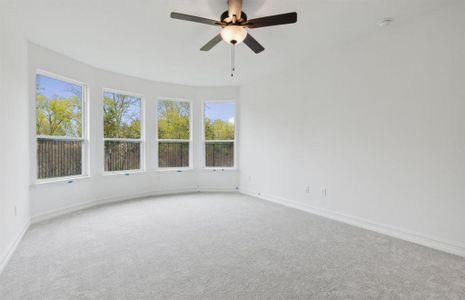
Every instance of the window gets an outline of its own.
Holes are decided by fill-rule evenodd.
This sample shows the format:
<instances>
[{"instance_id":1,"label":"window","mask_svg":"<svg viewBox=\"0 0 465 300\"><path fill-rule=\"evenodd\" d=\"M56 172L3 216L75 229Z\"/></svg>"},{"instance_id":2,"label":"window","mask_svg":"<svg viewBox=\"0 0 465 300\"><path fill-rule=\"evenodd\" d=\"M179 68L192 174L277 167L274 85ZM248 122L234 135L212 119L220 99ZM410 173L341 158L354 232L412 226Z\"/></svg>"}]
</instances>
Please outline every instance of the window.
<instances>
[{"instance_id":1,"label":"window","mask_svg":"<svg viewBox=\"0 0 465 300\"><path fill-rule=\"evenodd\" d=\"M191 111L190 102L186 101L163 100L158 102L157 112L158 120L158 168L185 168L190 167L190 153L191 131Z\"/></svg>"},{"instance_id":2,"label":"window","mask_svg":"<svg viewBox=\"0 0 465 300\"><path fill-rule=\"evenodd\" d=\"M104 161L105 172L118 172L142 169L141 159L142 155L142 135L141 126L142 104L142 98L108 90L104 94Z\"/></svg>"},{"instance_id":3,"label":"window","mask_svg":"<svg viewBox=\"0 0 465 300\"><path fill-rule=\"evenodd\" d=\"M43 73L36 74L36 124L37 146L37 178L40 180L45 179L76 176L83 175L86 173L84 161L86 140L84 116L85 116L85 101L86 89L85 85L70 80L66 80L58 77Z\"/></svg>"},{"instance_id":4,"label":"window","mask_svg":"<svg viewBox=\"0 0 465 300\"><path fill-rule=\"evenodd\" d=\"M205 167L210 168L233 168L235 165L234 155L235 151L235 104L226 102L206 102L204 105L204 128L205 150Z\"/></svg>"}]
</instances>

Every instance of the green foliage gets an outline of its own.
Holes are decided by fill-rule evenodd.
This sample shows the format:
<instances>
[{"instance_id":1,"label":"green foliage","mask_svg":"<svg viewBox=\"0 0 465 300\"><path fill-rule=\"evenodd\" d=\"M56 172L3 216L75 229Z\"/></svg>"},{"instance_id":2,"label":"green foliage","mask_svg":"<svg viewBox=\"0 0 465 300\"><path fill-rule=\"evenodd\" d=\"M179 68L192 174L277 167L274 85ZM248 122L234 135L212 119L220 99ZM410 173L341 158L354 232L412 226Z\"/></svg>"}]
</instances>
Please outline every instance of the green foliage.
<instances>
[{"instance_id":1,"label":"green foliage","mask_svg":"<svg viewBox=\"0 0 465 300\"><path fill-rule=\"evenodd\" d=\"M186 140L190 139L190 105L188 102L160 101L158 105L158 139L179 139Z\"/></svg>"},{"instance_id":2,"label":"green foliage","mask_svg":"<svg viewBox=\"0 0 465 300\"><path fill-rule=\"evenodd\" d=\"M205 136L206 140L234 140L235 132L234 123L226 122L220 119L212 120L208 118L205 118Z\"/></svg>"},{"instance_id":3,"label":"green foliage","mask_svg":"<svg viewBox=\"0 0 465 300\"><path fill-rule=\"evenodd\" d=\"M105 138L116 138L139 139L141 136L141 124L140 120L141 114L140 110L141 104L141 99L136 97L107 92L104 95L104 134Z\"/></svg>"},{"instance_id":4,"label":"green foliage","mask_svg":"<svg viewBox=\"0 0 465 300\"><path fill-rule=\"evenodd\" d=\"M82 137L81 127L82 107L80 99L76 96L74 96L67 98L62 98L55 96L51 99L39 94L36 97L36 131L38 135L55 136Z\"/></svg>"}]
</instances>

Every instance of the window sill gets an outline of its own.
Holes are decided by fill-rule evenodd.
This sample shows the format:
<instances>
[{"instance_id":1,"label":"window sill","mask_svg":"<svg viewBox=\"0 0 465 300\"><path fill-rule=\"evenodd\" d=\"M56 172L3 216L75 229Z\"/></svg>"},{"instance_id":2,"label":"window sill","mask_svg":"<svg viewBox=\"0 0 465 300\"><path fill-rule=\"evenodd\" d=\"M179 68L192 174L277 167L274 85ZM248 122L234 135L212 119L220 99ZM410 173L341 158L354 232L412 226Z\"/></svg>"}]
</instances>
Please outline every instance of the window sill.
<instances>
[{"instance_id":1,"label":"window sill","mask_svg":"<svg viewBox=\"0 0 465 300\"><path fill-rule=\"evenodd\" d=\"M46 186L51 185L56 185L61 184L59 185L66 184L72 184L76 182L76 181L80 181L85 180L90 178L90 176L86 175L82 175L84 176L65 177L49 179L36 180L32 185L34 187Z\"/></svg>"},{"instance_id":2,"label":"window sill","mask_svg":"<svg viewBox=\"0 0 465 300\"><path fill-rule=\"evenodd\" d=\"M109 172L105 172L101 175L104 177L121 176L126 176L139 175L145 173L146 173L146 171L142 169L140 170L135 170L121 171Z\"/></svg>"},{"instance_id":3,"label":"window sill","mask_svg":"<svg viewBox=\"0 0 465 300\"><path fill-rule=\"evenodd\" d=\"M162 173L178 173L189 172L194 171L194 169L189 167L190 168L159 168L155 171Z\"/></svg>"},{"instance_id":4,"label":"window sill","mask_svg":"<svg viewBox=\"0 0 465 300\"><path fill-rule=\"evenodd\" d=\"M238 171L238 168L234 167L225 168L213 167L205 167L201 170L215 172L221 172L234 171Z\"/></svg>"}]
</instances>

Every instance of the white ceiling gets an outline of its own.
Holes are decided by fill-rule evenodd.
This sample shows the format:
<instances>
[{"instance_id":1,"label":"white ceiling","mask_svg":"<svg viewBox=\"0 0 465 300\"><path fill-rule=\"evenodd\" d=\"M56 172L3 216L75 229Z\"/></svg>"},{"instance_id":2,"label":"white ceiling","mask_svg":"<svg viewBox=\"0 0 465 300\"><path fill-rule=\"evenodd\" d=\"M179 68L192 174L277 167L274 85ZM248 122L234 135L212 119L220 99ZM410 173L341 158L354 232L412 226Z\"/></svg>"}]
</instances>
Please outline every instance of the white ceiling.
<instances>
[{"instance_id":1,"label":"white ceiling","mask_svg":"<svg viewBox=\"0 0 465 300\"><path fill-rule=\"evenodd\" d=\"M175 11L218 19L220 14L227 9L227 0L20 0L14 3L22 14L28 39L35 43L96 67L120 73L157 81L209 86L218 85L241 85L267 73L277 72L283 67L297 63L305 58L355 39L384 30L378 24L384 17L392 17L397 21L391 26L396 26L428 11L457 0L244 0L244 10L250 18L294 11L298 12L298 24L257 29L251 31L254 37L263 44L266 50L257 56L244 45L239 45L237 51L237 73L234 79L229 77L230 47L223 42L209 52L202 52L198 49L220 31L217 27L169 19L169 13Z\"/></svg>"}]
</instances>

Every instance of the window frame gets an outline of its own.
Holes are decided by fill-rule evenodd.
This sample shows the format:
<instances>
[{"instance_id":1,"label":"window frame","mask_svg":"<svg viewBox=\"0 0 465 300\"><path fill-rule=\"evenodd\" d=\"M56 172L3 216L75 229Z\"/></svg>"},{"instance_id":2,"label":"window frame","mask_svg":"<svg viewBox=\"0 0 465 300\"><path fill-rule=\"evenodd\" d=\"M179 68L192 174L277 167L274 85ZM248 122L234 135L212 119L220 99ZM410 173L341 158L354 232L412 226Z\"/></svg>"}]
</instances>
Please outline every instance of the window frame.
<instances>
[{"instance_id":1,"label":"window frame","mask_svg":"<svg viewBox=\"0 0 465 300\"><path fill-rule=\"evenodd\" d=\"M145 96L141 94L112 88L103 88L101 97L102 105L102 124L103 132L102 130L103 145L102 150L103 172L103 176L120 175L127 175L146 172L146 153L145 148L146 142L145 133L146 105ZM141 117L140 124L141 130L140 135L140 139L116 138L105 138L104 123L104 113L103 109L104 103L104 96L106 92L135 97L141 99ZM117 171L105 171L105 141L120 141L133 142L140 143L140 168L138 169Z\"/></svg>"},{"instance_id":2,"label":"window frame","mask_svg":"<svg viewBox=\"0 0 465 300\"><path fill-rule=\"evenodd\" d=\"M81 116L81 137L56 136L38 135L36 130L37 114L37 88L34 88L34 97L33 101L34 105L34 114L32 119L34 123L34 149L36 149L34 152L34 183L38 185L47 183L60 182L66 181L66 182L71 183L75 180L90 177L90 164L89 155L90 151L89 134L89 101L90 90L88 85L84 82L58 74L41 69L36 69L34 75L34 87L37 87L37 77L40 75L71 84L76 85L81 87L82 91L81 107L82 111ZM38 174L37 142L39 138L43 139L65 141L81 141L81 152L82 154L81 159L81 174L74 175L39 179Z\"/></svg>"},{"instance_id":3,"label":"window frame","mask_svg":"<svg viewBox=\"0 0 465 300\"><path fill-rule=\"evenodd\" d=\"M155 116L156 122L155 126L156 134L156 157L155 162L156 166L156 170L160 172L167 172L171 171L180 172L186 171L193 170L193 133L194 127L193 116L194 104L192 100L186 98L166 97L157 97L155 105ZM159 133L158 126L159 122L158 115L158 107L159 103L164 101L179 102L184 102L189 103L189 138L188 140L174 139L159 139ZM168 167L164 168L159 166L159 142L174 142L178 141L183 142L189 142L189 167Z\"/></svg>"},{"instance_id":4,"label":"window frame","mask_svg":"<svg viewBox=\"0 0 465 300\"><path fill-rule=\"evenodd\" d=\"M202 100L202 122L201 120L202 127L202 169L207 170L217 171L219 170L223 171L232 170L237 170L237 102L234 100ZM227 103L234 104L234 140L207 140L205 136L205 105L209 103ZM206 144L210 142L210 143L219 142L233 142L234 164L232 167L206 167Z\"/></svg>"}]
</instances>

